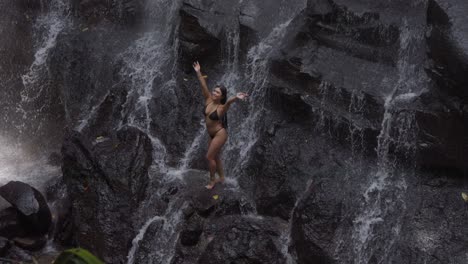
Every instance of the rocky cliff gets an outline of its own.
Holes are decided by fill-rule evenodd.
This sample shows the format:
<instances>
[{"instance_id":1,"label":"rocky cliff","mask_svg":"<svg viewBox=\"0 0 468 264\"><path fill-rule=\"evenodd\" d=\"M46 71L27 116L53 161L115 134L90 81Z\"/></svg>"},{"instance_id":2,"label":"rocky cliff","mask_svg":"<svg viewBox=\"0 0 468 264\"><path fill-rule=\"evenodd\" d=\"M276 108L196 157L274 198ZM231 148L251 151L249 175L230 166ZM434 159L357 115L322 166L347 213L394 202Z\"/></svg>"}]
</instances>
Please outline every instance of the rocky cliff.
<instances>
[{"instance_id":1,"label":"rocky cliff","mask_svg":"<svg viewBox=\"0 0 468 264\"><path fill-rule=\"evenodd\" d=\"M467 97L468 44L467 3L457 0L370 1L366 0L223 1L197 0L166 1L162 0L65 1L55 0L40 8L31 0L10 8L9 15L19 21L9 34L21 32L23 50L7 42L1 42L11 57L18 53L17 70L1 68L1 76L13 76L8 92L18 100L6 103L7 109L16 113L11 104L34 117L24 131L36 129L46 138L66 136L62 148L62 171L71 202L69 217L74 227L73 243L88 248L109 263L466 263L468 251L467 207L460 194L467 189L468 118ZM236 104L229 112L229 140L222 152L229 181L209 192L201 188L207 179L205 159L207 136L201 121L202 97L191 63L199 60L210 87L223 83L231 95L243 90L251 95L249 101ZM24 8L31 19L17 18ZM3 117L5 125L12 122Z\"/></svg>"}]
</instances>

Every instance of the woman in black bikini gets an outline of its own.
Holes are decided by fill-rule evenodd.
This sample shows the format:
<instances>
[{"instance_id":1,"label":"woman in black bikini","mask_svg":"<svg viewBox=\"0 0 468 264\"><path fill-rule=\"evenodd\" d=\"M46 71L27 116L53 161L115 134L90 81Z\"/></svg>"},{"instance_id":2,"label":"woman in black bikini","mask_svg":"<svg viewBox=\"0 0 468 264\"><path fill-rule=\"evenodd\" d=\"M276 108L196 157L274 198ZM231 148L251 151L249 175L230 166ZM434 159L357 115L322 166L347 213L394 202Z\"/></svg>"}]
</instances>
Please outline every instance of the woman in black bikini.
<instances>
[{"instance_id":1,"label":"woman in black bikini","mask_svg":"<svg viewBox=\"0 0 468 264\"><path fill-rule=\"evenodd\" d=\"M204 114L208 133L210 136L208 151L206 157L209 164L210 178L210 182L205 188L212 189L217 182L223 182L225 181L223 170L223 166L219 156L220 151L227 140L228 135L226 130L227 126L226 112L227 112L231 104L238 99L243 100L249 96L245 93L237 93L237 96L232 97L227 101L227 92L226 88L222 86L218 86L210 93L205 80L201 73L201 68L199 63L195 62L193 66L196 72L202 88L202 92L205 99L205 105ZM215 172L218 172L219 177L218 181L215 180Z\"/></svg>"}]
</instances>

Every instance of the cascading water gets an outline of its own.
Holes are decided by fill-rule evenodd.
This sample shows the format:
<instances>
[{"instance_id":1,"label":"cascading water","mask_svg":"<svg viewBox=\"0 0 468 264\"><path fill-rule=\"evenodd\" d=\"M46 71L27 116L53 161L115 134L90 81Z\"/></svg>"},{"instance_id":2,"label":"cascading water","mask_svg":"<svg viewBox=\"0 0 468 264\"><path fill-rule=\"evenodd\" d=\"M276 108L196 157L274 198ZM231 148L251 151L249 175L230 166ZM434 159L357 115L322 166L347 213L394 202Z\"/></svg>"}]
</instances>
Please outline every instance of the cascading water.
<instances>
[{"instance_id":1,"label":"cascading water","mask_svg":"<svg viewBox=\"0 0 468 264\"><path fill-rule=\"evenodd\" d=\"M414 96L414 92L423 87L420 78L421 74L411 60L416 52L418 42L423 38L422 31L417 28L410 29L409 25L405 22L400 35L400 55L398 65L399 80L393 91L385 100L385 111L382 121L381 131L378 137L377 155L378 159L377 168L364 193L364 198L362 210L354 220L354 231L353 235L355 263L368 263L373 258L382 261L388 261L394 245L399 235L406 205L404 197L407 188L405 179L408 172L403 168L397 168L398 162L395 155L403 152L410 159L414 159L414 152L416 141L417 129L414 125L414 112L407 109L401 108L401 104L405 105L405 100L409 99ZM375 254L379 248L384 251Z\"/></svg>"},{"instance_id":2,"label":"cascading water","mask_svg":"<svg viewBox=\"0 0 468 264\"><path fill-rule=\"evenodd\" d=\"M158 229L156 238L152 239L148 239L151 243L151 252L144 255L144 263L163 264L168 264L171 262L175 249L175 244L178 239L178 232L177 228L180 222L184 204L181 204L181 200L175 199L169 205L164 216L155 216L147 221L140 230L137 236L133 239L131 248L127 257L127 264L134 264L138 254L140 244L150 226L157 223L158 221L161 222L161 227Z\"/></svg>"},{"instance_id":3,"label":"cascading water","mask_svg":"<svg viewBox=\"0 0 468 264\"><path fill-rule=\"evenodd\" d=\"M274 45L282 38L290 21L289 20L276 26L269 35L260 43L252 48L248 53L247 78L248 82L252 83L253 87L245 92L250 93L249 101L255 103L248 106L248 114L246 118L242 113L242 110L238 107L233 107L230 111L229 119L230 127L230 140L223 155L230 157L228 161L228 168L235 168L233 174L227 175L237 177L236 172L240 171L239 167L246 159L252 147L255 143L259 132L256 126L260 119L264 111L263 101L265 96L265 90L268 74L269 59L278 46ZM224 65L225 72L218 82L228 87L231 96L237 91L240 86L239 48L240 36L240 30L236 20L234 25L227 30L225 34ZM187 170L193 154L199 147L201 141L206 132L203 123L197 133L192 143L188 146L184 156L179 165L180 167L175 171L180 173ZM141 230L139 235L134 241L133 246L129 255L129 263L133 263L135 258L134 256L140 241L149 225L153 222L153 219L161 219L158 217L154 217L147 222ZM290 263L294 263L293 259L289 254L287 249L284 245L285 241L289 241L289 227L285 229L278 241L278 246ZM175 213L168 209L163 219L171 219L171 229L174 233L166 236L171 237L177 234L176 230L180 220ZM151 258L160 263L167 263L162 261L164 254L157 254L157 252L162 252L160 248L167 245L155 246L152 251L155 255ZM237 186L236 182L230 182L228 177L228 185L232 185ZM140 104L139 108L143 108L144 104ZM177 177L178 181L182 178ZM231 161L236 157L234 162ZM146 111L139 111L143 113Z\"/></svg>"},{"instance_id":4,"label":"cascading water","mask_svg":"<svg viewBox=\"0 0 468 264\"><path fill-rule=\"evenodd\" d=\"M21 92L21 100L17 107L17 111L22 113L23 119L17 126L19 132L22 133L26 132L36 134L46 125L43 123L46 115L51 113L45 112L52 102L53 98L49 98L53 92L48 90L50 86L48 80L47 76L49 76L48 69L46 63L49 53L55 46L58 35L66 28L71 25L67 14L69 10L68 1L62 0L53 0L44 8L48 12L39 16L34 23L34 31L35 47L36 51L34 56L34 60L27 73L22 76L24 88Z\"/></svg>"},{"instance_id":5,"label":"cascading water","mask_svg":"<svg viewBox=\"0 0 468 264\"><path fill-rule=\"evenodd\" d=\"M151 177L156 177L161 172L166 174L162 180L161 184L180 180L180 177L170 177L174 169L166 166L167 149L152 129L153 120L152 113L154 105L158 103L156 99L163 100L165 98L155 98L154 93L158 90L173 91L176 83L176 70L177 46L178 40L174 33L177 29L177 11L181 1L157 0L159 1L148 1L146 8L148 12L142 36L138 39L125 51L118 57L125 63L120 73L123 79L129 80L129 89L126 102L123 106L119 127L126 125L134 126L145 132L150 137L153 147L153 165L150 173ZM159 221L163 224L158 233L159 239L151 242L151 252L145 258L146 263L170 263L175 248L174 244L178 238L177 227L181 221L180 217L182 204L178 204L179 199L171 200L171 202L163 215L156 215L147 220L133 240L127 259L129 264L136 263L139 249L149 227ZM189 156L194 151L194 147L189 147L186 156L181 162L181 166L185 169L189 161ZM201 138L198 137L193 144L197 145Z\"/></svg>"},{"instance_id":6,"label":"cascading water","mask_svg":"<svg viewBox=\"0 0 468 264\"><path fill-rule=\"evenodd\" d=\"M248 115L244 116L235 111L231 116L238 114L240 118L234 120L232 128L231 137L224 153L230 157L230 161L227 167L232 168L232 172L235 177L239 176L239 172L242 171L248 156L252 148L257 141L259 135L258 124L265 110L264 105L265 91L268 74L269 59L277 47L275 45L283 37L290 22L290 19L274 28L270 34L258 44L250 49L247 55L246 78L248 83L252 85L247 91L249 95Z\"/></svg>"},{"instance_id":7,"label":"cascading water","mask_svg":"<svg viewBox=\"0 0 468 264\"><path fill-rule=\"evenodd\" d=\"M68 1L62 0L54 0L42 6L42 11L35 20L33 26L33 35L35 52L33 61L28 70L22 77L23 88L20 92L21 100L17 105L16 110L23 119L15 120L14 124L18 133L16 139L6 138L0 138L2 147L0 154L0 184L4 184L10 180L19 180L31 184L42 191L44 183L52 177L60 176L60 171L58 167L47 164L47 158L44 153L47 153L46 146L35 146L40 139L54 137L48 134L48 118L52 115L58 115L50 112L57 103L57 99L50 87L49 77L49 69L46 62L51 51L55 47L58 35L70 26L68 14L69 10ZM29 145L34 141L34 146Z\"/></svg>"},{"instance_id":8,"label":"cascading water","mask_svg":"<svg viewBox=\"0 0 468 264\"><path fill-rule=\"evenodd\" d=\"M172 39L174 28L166 25L176 24L176 12L179 6L179 1L168 1L160 0L158 1L147 1L146 10L151 10L147 15L145 29L146 30L138 40L119 56L124 63L124 66L120 73L123 78L130 80L130 88L128 93L127 100L122 111L122 118L120 126L127 125L134 126L147 133L153 143L154 155L154 161L163 171L166 167L165 160L167 154L166 148L157 136L153 132L151 128L153 121L151 113L152 104L156 103L153 96L155 80L162 86L157 89L173 89L174 83L174 71L167 72L167 69L175 69L174 55L177 51L177 39ZM168 52L168 50L173 50L173 52Z\"/></svg>"}]
</instances>

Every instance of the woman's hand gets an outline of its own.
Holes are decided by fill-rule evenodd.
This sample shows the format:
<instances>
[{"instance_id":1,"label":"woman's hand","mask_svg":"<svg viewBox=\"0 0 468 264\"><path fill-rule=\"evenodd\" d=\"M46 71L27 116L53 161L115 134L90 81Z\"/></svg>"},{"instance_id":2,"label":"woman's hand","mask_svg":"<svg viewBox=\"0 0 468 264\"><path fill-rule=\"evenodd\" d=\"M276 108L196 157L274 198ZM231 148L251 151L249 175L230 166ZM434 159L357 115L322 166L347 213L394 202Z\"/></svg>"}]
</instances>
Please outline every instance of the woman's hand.
<instances>
[{"instance_id":1,"label":"woman's hand","mask_svg":"<svg viewBox=\"0 0 468 264\"><path fill-rule=\"evenodd\" d=\"M247 99L248 95L248 94L242 92L238 92L240 93L237 93L236 97L241 100L243 100Z\"/></svg>"},{"instance_id":2,"label":"woman's hand","mask_svg":"<svg viewBox=\"0 0 468 264\"><path fill-rule=\"evenodd\" d=\"M201 68L201 67L198 61L197 61L193 63L193 67L196 72L200 72Z\"/></svg>"}]
</instances>

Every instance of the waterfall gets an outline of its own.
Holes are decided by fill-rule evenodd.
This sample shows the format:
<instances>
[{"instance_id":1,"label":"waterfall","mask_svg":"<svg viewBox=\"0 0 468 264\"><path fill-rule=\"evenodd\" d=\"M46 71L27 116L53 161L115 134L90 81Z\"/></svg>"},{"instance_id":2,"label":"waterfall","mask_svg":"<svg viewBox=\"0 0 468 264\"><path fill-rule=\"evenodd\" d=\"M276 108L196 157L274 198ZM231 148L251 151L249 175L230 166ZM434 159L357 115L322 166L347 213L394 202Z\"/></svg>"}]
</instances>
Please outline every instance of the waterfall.
<instances>
[{"instance_id":1,"label":"waterfall","mask_svg":"<svg viewBox=\"0 0 468 264\"><path fill-rule=\"evenodd\" d=\"M22 148L12 140L6 138L0 137L0 186L5 184L12 180L21 181L29 184L33 186L44 193L45 189L45 184L48 180L61 174L60 167L48 165L45 157L39 158L33 157L26 148Z\"/></svg>"},{"instance_id":2,"label":"waterfall","mask_svg":"<svg viewBox=\"0 0 468 264\"><path fill-rule=\"evenodd\" d=\"M202 119L200 122L200 128L197 132L195 138L192 143L186 151L180 163L179 170L184 171L188 170L189 163L192 159L193 155L200 145L202 140L206 135L206 131L205 120Z\"/></svg>"},{"instance_id":3,"label":"waterfall","mask_svg":"<svg viewBox=\"0 0 468 264\"><path fill-rule=\"evenodd\" d=\"M44 155L43 146L38 148L42 151L38 156L34 147L26 144L33 140L39 141L39 137L47 133L48 126L47 119L51 114L48 108L57 103L58 99L54 97L50 87L49 76L47 61L49 55L56 45L58 35L71 25L68 15L68 0L52 0L41 12L33 23L34 58L27 72L21 76L23 88L19 93L21 99L16 106L16 110L22 118L13 122L18 132L16 138L0 138L0 178L0 184L4 184L13 179L25 182L43 191L44 185L50 178L60 175L60 171L58 167L47 164L47 159Z\"/></svg>"},{"instance_id":4,"label":"waterfall","mask_svg":"<svg viewBox=\"0 0 468 264\"><path fill-rule=\"evenodd\" d=\"M414 112L408 109L401 109L401 103L405 104L410 99L416 96L415 91L421 87L420 79L421 73L412 61L412 57L417 51L417 44L423 37L418 28L413 29L405 20L400 35L400 52L398 64L398 70L399 78L392 92L385 99L385 112L382 119L381 130L378 137L377 158L377 169L371 177L363 196L362 210L354 220L354 232L352 238L355 245L354 251L356 263L369 263L371 258L377 258L381 260L387 260L399 235L406 206L404 196L407 188L406 177L407 171L403 168L397 168L398 162L396 155L403 153L409 159L414 159L414 152L416 148L417 132L415 125ZM384 252L375 257L374 250L379 247L383 248ZM380 237L386 237L382 241Z\"/></svg>"},{"instance_id":5,"label":"waterfall","mask_svg":"<svg viewBox=\"0 0 468 264\"><path fill-rule=\"evenodd\" d=\"M179 1L157 0L159 1L148 1L145 9L150 11L146 14L145 32L135 42L118 57L125 63L120 73L121 77L130 81L130 87L125 105L123 106L120 126L127 125L134 126L147 133L152 142L154 151L153 154L154 162L157 163L162 170L166 169L165 159L167 155L166 148L159 138L152 132L151 125L154 121L151 115L151 107L153 103L157 103L153 96L155 83L162 85L157 89L173 89L175 82L175 58L177 58L177 38L173 36L174 27L170 26L176 20ZM168 73L167 69L172 69Z\"/></svg>"},{"instance_id":6,"label":"waterfall","mask_svg":"<svg viewBox=\"0 0 468 264\"><path fill-rule=\"evenodd\" d=\"M265 110L264 104L268 74L269 59L275 50L276 44L282 39L291 20L289 20L276 26L268 36L249 50L247 55L246 78L251 85L246 91L249 95L248 103L247 116L237 113L241 118L235 119L235 125L231 127L231 137L226 147L225 153L231 158L228 165L233 171L233 175L237 176L247 162L247 158L252 148L258 140L259 134L259 123Z\"/></svg>"},{"instance_id":7,"label":"waterfall","mask_svg":"<svg viewBox=\"0 0 468 264\"><path fill-rule=\"evenodd\" d=\"M133 264L134 262L135 255L138 249L139 243L143 238L146 232L150 225L159 220L160 221L164 221L164 218L160 216L154 216L145 223L139 231L137 235L132 241L132 246L127 257L128 261L127 263L129 264Z\"/></svg>"},{"instance_id":8,"label":"waterfall","mask_svg":"<svg viewBox=\"0 0 468 264\"><path fill-rule=\"evenodd\" d=\"M291 238L292 230L294 215L298 206L310 193L313 186L313 179L309 179L306 184L306 186L304 190L297 198L293 208L291 211L288 222L285 229L281 233L279 240L281 244L281 251L286 260L286 264L293 264L297 263L297 257L294 252L290 252L289 248L291 243Z\"/></svg>"},{"instance_id":9,"label":"waterfall","mask_svg":"<svg viewBox=\"0 0 468 264\"><path fill-rule=\"evenodd\" d=\"M18 124L17 129L21 132L25 132L38 133L34 131L44 127L43 122L45 118L43 115L49 114L43 109L47 109L49 103L57 103L50 101L49 97L51 93L49 90L48 74L48 68L46 64L49 53L55 47L57 38L60 33L71 24L68 15L69 3L65 0L53 0L49 4L47 13L39 15L34 24L33 27L35 53L33 62L29 68L28 72L22 76L22 80L24 88L21 92L21 100L16 110L23 115L23 120ZM28 126L24 125L27 121ZM39 108L38 104L42 105Z\"/></svg>"}]
</instances>

